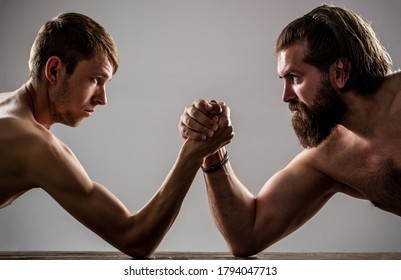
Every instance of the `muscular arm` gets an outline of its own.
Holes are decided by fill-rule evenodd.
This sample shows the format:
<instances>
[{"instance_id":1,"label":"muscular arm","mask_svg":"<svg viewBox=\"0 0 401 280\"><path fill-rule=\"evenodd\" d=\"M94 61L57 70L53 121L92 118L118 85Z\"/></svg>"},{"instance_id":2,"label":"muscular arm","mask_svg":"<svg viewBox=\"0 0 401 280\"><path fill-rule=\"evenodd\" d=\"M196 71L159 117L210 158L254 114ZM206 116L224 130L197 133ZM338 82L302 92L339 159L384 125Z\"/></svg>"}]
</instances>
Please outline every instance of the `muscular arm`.
<instances>
[{"instance_id":1,"label":"muscular arm","mask_svg":"<svg viewBox=\"0 0 401 280\"><path fill-rule=\"evenodd\" d=\"M134 257L145 257L152 254L176 218L184 198L202 162L203 157L214 152L232 139L230 129L219 131L220 138L210 142L206 148L198 149L199 143L191 140L186 141L182 147L175 163L162 185L156 193L143 208L133 215L128 210L113 194L100 184L92 181L70 150L62 143L53 136L35 142L38 147L30 157L33 161L29 165L34 166L33 171L29 175L32 181L50 194L59 204L79 221L108 242L123 252Z\"/></svg>"},{"instance_id":2,"label":"muscular arm","mask_svg":"<svg viewBox=\"0 0 401 280\"><path fill-rule=\"evenodd\" d=\"M205 175L210 206L217 225L227 242L234 255L241 256L248 256L259 252L296 230L314 215L327 201L334 193L334 182L316 170L305 163L306 153L299 156L285 168L277 173L267 181L255 198L237 178L230 164L227 164L223 170ZM217 154L205 160L212 161L212 157L221 157Z\"/></svg>"},{"instance_id":3,"label":"muscular arm","mask_svg":"<svg viewBox=\"0 0 401 280\"><path fill-rule=\"evenodd\" d=\"M269 179L255 198L236 176L230 163L226 164L223 168L213 173L206 173L205 177L210 207L218 227L234 255L241 256L251 255L259 252L296 230L316 213L339 188L337 184L317 170L314 164L312 153L306 150L297 157L285 168ZM207 136L212 139L219 136L211 133L214 122L213 115L205 106L205 100L197 100L185 110L180 122L179 128L184 138L187 137L201 141ZM204 167L212 166L221 161L225 152L225 147L216 153L205 158L203 163Z\"/></svg>"}]
</instances>

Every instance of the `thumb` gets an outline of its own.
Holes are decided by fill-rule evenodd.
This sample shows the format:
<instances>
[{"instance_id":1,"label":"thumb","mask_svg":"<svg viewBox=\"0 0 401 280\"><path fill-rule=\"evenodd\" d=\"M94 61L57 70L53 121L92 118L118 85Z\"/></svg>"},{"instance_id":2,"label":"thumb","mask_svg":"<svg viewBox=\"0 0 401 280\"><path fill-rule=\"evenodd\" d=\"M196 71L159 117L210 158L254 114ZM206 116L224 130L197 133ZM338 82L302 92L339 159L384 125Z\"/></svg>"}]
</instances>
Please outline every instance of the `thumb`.
<instances>
[{"instance_id":1,"label":"thumb","mask_svg":"<svg viewBox=\"0 0 401 280\"><path fill-rule=\"evenodd\" d=\"M215 101L213 99L212 101L205 103L205 109L208 113L216 115L217 114L221 114L223 110L221 105Z\"/></svg>"}]
</instances>

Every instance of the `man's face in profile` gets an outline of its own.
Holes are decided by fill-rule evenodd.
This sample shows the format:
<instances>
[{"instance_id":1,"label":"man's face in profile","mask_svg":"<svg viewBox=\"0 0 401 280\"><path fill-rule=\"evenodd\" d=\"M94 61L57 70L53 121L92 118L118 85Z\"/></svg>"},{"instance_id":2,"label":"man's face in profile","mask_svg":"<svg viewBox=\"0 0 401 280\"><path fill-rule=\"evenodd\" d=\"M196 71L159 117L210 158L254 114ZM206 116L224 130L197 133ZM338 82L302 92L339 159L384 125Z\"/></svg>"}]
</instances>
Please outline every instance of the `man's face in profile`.
<instances>
[{"instance_id":1,"label":"man's face in profile","mask_svg":"<svg viewBox=\"0 0 401 280\"><path fill-rule=\"evenodd\" d=\"M316 99L312 104L308 106L300 101L298 100L293 100L289 101L289 109L293 112L292 123L294 130L301 144L305 148L312 148L317 146L329 136L333 130L341 121L346 111L346 105L340 98L334 87L333 87L328 79L323 78L320 84L320 88L317 92Z\"/></svg>"}]
</instances>

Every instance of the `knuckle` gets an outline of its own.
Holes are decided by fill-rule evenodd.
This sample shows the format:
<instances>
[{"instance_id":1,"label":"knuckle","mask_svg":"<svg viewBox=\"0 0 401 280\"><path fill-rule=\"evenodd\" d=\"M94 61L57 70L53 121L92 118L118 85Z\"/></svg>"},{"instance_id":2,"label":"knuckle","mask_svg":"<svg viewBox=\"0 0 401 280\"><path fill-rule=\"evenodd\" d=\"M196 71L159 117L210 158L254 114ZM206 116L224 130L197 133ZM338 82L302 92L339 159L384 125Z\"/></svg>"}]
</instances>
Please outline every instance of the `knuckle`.
<instances>
[{"instance_id":1,"label":"knuckle","mask_svg":"<svg viewBox=\"0 0 401 280\"><path fill-rule=\"evenodd\" d=\"M188 126L190 120L187 116L183 116L181 120L181 123L186 126Z\"/></svg>"},{"instance_id":2,"label":"knuckle","mask_svg":"<svg viewBox=\"0 0 401 280\"><path fill-rule=\"evenodd\" d=\"M187 113L188 115L192 117L196 117L198 114L199 109L198 109L194 106L192 106L188 108Z\"/></svg>"},{"instance_id":3,"label":"knuckle","mask_svg":"<svg viewBox=\"0 0 401 280\"><path fill-rule=\"evenodd\" d=\"M196 107L200 108L206 101L203 99L199 99L195 101L194 101L193 105Z\"/></svg>"},{"instance_id":4,"label":"knuckle","mask_svg":"<svg viewBox=\"0 0 401 280\"><path fill-rule=\"evenodd\" d=\"M189 128L192 130L196 130L197 128L197 122L195 121L191 118L187 118L186 117L185 122L184 124Z\"/></svg>"}]
</instances>

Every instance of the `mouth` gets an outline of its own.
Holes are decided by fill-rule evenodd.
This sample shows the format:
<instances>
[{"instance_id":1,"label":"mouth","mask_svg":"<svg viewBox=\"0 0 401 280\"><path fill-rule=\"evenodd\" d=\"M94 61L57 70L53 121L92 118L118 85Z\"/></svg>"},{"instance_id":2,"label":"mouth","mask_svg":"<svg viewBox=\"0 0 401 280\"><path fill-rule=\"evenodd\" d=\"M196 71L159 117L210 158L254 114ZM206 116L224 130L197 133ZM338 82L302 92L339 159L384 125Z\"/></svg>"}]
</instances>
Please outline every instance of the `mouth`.
<instances>
[{"instance_id":1,"label":"mouth","mask_svg":"<svg viewBox=\"0 0 401 280\"><path fill-rule=\"evenodd\" d=\"M289 107L289 111L290 109L291 113L295 113L298 112L299 108L298 110L297 106L291 105L290 103Z\"/></svg>"},{"instance_id":2,"label":"mouth","mask_svg":"<svg viewBox=\"0 0 401 280\"><path fill-rule=\"evenodd\" d=\"M300 103L298 103L292 102L294 103L289 103L288 106L289 109L293 114L298 113L298 112L303 110L303 109Z\"/></svg>"},{"instance_id":3,"label":"mouth","mask_svg":"<svg viewBox=\"0 0 401 280\"><path fill-rule=\"evenodd\" d=\"M88 109L84 110L84 112L86 117L90 117L91 115L94 111L93 109Z\"/></svg>"}]
</instances>

